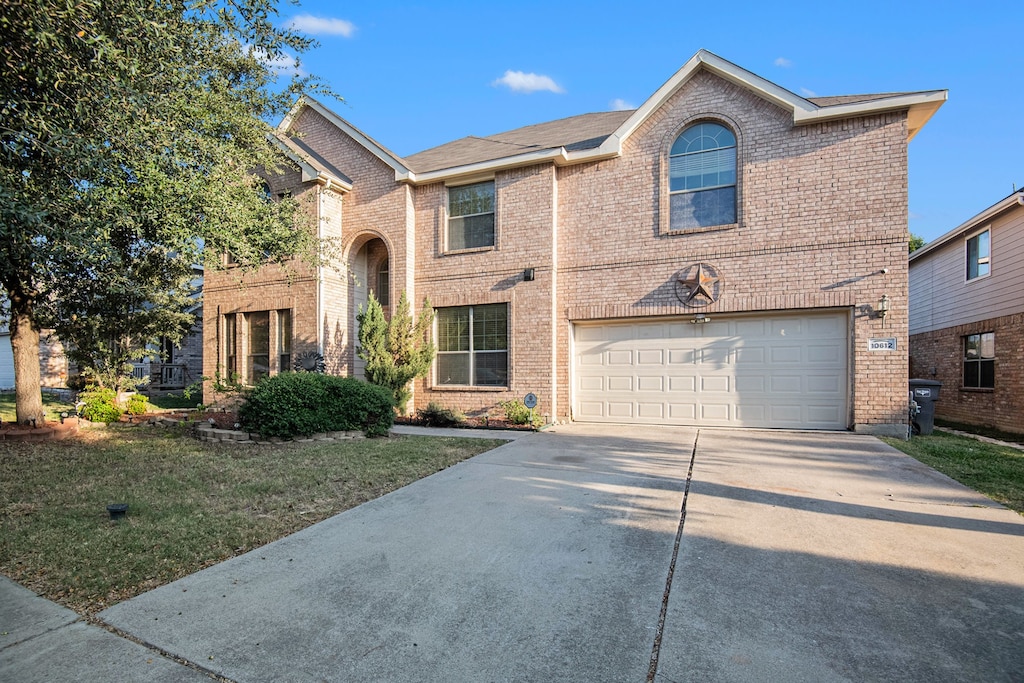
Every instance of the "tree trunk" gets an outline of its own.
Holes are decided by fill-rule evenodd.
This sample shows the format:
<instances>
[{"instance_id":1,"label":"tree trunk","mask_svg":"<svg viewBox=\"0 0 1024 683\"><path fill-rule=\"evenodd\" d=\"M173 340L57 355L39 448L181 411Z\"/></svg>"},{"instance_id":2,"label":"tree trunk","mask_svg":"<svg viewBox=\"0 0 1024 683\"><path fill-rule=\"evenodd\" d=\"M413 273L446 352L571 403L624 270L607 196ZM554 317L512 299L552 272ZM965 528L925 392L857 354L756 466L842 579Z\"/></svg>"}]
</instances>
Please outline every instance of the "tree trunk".
<instances>
[{"instance_id":1,"label":"tree trunk","mask_svg":"<svg viewBox=\"0 0 1024 683\"><path fill-rule=\"evenodd\" d=\"M19 424L31 424L31 420L35 419L38 426L45 422L41 393L40 355L39 351L40 333L32 317L32 307L29 302L15 298L11 302L10 328L15 380L16 402L16 418Z\"/></svg>"}]
</instances>

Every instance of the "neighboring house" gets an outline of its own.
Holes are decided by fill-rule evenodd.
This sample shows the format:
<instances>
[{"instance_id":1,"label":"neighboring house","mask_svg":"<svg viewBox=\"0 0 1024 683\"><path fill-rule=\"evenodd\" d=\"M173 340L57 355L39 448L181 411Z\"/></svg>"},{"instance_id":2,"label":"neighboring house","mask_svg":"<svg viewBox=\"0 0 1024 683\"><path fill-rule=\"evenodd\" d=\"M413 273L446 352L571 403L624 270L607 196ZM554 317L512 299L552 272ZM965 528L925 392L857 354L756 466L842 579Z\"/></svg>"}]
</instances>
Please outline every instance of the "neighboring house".
<instances>
[{"instance_id":1,"label":"neighboring house","mask_svg":"<svg viewBox=\"0 0 1024 683\"><path fill-rule=\"evenodd\" d=\"M69 372L69 363L64 353L64 349L60 342L44 333L40 339L40 359L41 387L46 388L64 388ZM9 390L15 387L14 367L9 328L4 326L0 328L0 390Z\"/></svg>"},{"instance_id":2,"label":"neighboring house","mask_svg":"<svg viewBox=\"0 0 1024 683\"><path fill-rule=\"evenodd\" d=\"M176 345L164 336L153 349L154 358L133 363L133 374L138 380L148 376L150 381L139 389L145 393L153 395L179 391L202 380L203 368L203 316L202 303L203 271L196 265L192 283L194 304L189 310L195 317L195 323L189 333ZM44 331L40 339L41 388L46 389L66 389L68 377L78 374L78 367L69 361L65 353L65 346L49 331ZM8 326L0 326L0 390L13 389L15 385L13 359Z\"/></svg>"},{"instance_id":3,"label":"neighboring house","mask_svg":"<svg viewBox=\"0 0 1024 683\"><path fill-rule=\"evenodd\" d=\"M270 179L272 193L291 192L315 211L319 233L341 244L340 269L300 270L290 278L274 265L244 277L241 289L235 273L206 273L204 374L236 372L247 382L288 369L299 355L322 353L329 373L360 375L354 316L370 290L391 306L404 289L416 306L426 297L435 308L438 356L428 377L414 384L414 408L432 401L469 412L494 409L500 401L537 394L540 412L552 419L629 423L854 430L905 435L907 416L907 144L946 99L945 90L805 99L706 51L699 52L636 110L585 114L485 137L470 136L402 159L309 96L301 98L277 130L295 169Z\"/></svg>"},{"instance_id":4,"label":"neighboring house","mask_svg":"<svg viewBox=\"0 0 1024 683\"><path fill-rule=\"evenodd\" d=\"M948 420L1024 433L1024 190L1017 191L946 234L909 255L911 377L938 380L944 383L934 410L937 416Z\"/></svg>"},{"instance_id":5,"label":"neighboring house","mask_svg":"<svg viewBox=\"0 0 1024 683\"><path fill-rule=\"evenodd\" d=\"M197 316L195 324L186 336L176 345L168 337L161 337L159 342L153 349L155 356L135 362L133 373L136 378L141 379L148 376L149 382L139 387L139 391L151 395L179 393L184 389L201 381L203 374L203 316L202 305L198 306L189 311Z\"/></svg>"}]
</instances>

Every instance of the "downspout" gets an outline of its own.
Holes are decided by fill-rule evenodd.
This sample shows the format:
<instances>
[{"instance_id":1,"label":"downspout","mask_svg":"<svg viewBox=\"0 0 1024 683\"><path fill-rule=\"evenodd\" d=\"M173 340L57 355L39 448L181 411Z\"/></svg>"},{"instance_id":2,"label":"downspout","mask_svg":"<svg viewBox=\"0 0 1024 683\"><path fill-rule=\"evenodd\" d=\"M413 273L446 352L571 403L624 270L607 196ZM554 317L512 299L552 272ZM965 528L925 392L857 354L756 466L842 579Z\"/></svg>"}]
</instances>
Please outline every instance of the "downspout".
<instances>
[{"instance_id":1,"label":"downspout","mask_svg":"<svg viewBox=\"0 0 1024 683\"><path fill-rule=\"evenodd\" d=\"M318 348L318 352L323 358L325 355L325 341L323 337L323 312L324 308L323 304L324 288L324 265L318 262L317 267L316 306L316 317ZM324 210L323 205L324 200L322 187L317 184L317 204L316 227L316 234L319 250L319 244L322 239L322 219Z\"/></svg>"}]
</instances>

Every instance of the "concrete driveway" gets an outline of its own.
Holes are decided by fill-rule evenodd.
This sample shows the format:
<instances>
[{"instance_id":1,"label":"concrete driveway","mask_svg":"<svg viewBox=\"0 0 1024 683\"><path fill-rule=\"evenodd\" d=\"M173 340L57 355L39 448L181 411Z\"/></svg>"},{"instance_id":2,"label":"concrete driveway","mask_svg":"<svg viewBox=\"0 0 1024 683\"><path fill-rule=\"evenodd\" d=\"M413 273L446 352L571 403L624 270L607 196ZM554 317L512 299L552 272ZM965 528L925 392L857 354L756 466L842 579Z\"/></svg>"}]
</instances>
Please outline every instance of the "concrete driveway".
<instances>
[{"instance_id":1,"label":"concrete driveway","mask_svg":"<svg viewBox=\"0 0 1024 683\"><path fill-rule=\"evenodd\" d=\"M235 681L557 681L561 682L804 681L1019 681L1024 679L1024 519L864 435L573 425L520 439L287 538L111 608L99 617L141 642Z\"/></svg>"}]
</instances>

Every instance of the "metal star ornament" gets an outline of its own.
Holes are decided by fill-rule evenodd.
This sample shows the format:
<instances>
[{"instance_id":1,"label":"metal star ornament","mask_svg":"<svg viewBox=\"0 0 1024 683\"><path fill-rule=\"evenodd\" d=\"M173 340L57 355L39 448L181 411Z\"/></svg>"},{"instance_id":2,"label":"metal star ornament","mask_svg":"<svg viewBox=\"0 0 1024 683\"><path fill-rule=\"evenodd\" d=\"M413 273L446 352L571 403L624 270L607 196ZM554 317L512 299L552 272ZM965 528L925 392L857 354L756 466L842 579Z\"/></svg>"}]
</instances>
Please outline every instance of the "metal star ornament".
<instances>
[{"instance_id":1,"label":"metal star ornament","mask_svg":"<svg viewBox=\"0 0 1024 683\"><path fill-rule=\"evenodd\" d=\"M675 289L677 298L685 305L693 307L700 307L709 305L717 301L721 294L722 278L714 267L705 263L698 263L679 272L676 276Z\"/></svg>"}]
</instances>

